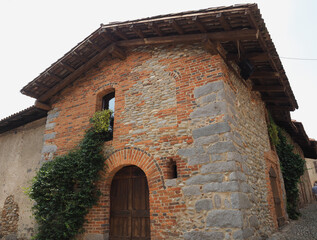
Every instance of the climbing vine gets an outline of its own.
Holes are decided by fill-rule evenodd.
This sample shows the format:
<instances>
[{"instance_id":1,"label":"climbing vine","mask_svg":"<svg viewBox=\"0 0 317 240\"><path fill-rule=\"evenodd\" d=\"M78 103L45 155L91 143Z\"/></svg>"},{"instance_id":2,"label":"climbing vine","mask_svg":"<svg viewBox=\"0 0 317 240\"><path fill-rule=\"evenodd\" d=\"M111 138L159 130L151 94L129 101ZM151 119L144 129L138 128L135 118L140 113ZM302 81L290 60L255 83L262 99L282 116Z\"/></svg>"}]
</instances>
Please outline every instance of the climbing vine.
<instances>
[{"instance_id":1,"label":"climbing vine","mask_svg":"<svg viewBox=\"0 0 317 240\"><path fill-rule=\"evenodd\" d=\"M93 205L97 202L99 194L96 183L99 177L99 171L103 169L104 158L102 154L102 145L104 141L111 138L111 134L109 128L111 112L108 109L95 114L91 121L93 126L87 130L83 139L78 146L67 154L55 157L52 161L44 163L33 180L32 186L29 191L29 195L36 203L33 208L33 212L38 225L38 232L34 239L41 240L65 240L72 239L79 233L83 231L83 225L85 221L85 216Z\"/></svg>"},{"instance_id":2,"label":"climbing vine","mask_svg":"<svg viewBox=\"0 0 317 240\"><path fill-rule=\"evenodd\" d=\"M291 219L297 219L300 214L297 209L298 198L299 192L298 185L301 177L304 173L305 169L305 161L301 158L299 154L294 154L294 146L288 143L283 130L275 124L272 118L270 118L270 123L268 128L270 137L272 142L276 147L277 153L279 157L286 192L287 200L287 210L288 214Z\"/></svg>"}]
</instances>

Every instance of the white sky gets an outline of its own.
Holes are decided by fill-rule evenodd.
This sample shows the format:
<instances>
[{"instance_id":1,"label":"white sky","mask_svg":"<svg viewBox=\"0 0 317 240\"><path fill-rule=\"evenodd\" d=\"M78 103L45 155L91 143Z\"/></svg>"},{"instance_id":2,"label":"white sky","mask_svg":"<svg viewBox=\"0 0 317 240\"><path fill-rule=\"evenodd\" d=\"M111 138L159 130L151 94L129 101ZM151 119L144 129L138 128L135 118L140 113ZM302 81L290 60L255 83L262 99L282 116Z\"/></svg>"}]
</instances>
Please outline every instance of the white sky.
<instances>
[{"instance_id":1,"label":"white sky","mask_svg":"<svg viewBox=\"0 0 317 240\"><path fill-rule=\"evenodd\" d=\"M33 105L35 100L20 93L19 91L48 67L86 37L99 27L101 23L105 24L109 22L131 20L163 14L174 13L191 10L197 10L210 7L225 6L242 3L250 3L249 1L213 0L171 0L147 1L135 0L107 1L91 0L87 1L77 0L0 0L0 66L1 70L0 81L0 119ZM280 57L289 57L317 59L317 0L260 0L255 1L258 5L275 46ZM315 75L317 67L317 61L305 61L281 59L292 88L299 105L299 109L292 113L292 118L303 123L309 137L317 139L317 114L316 110L317 94L317 83Z\"/></svg>"}]
</instances>

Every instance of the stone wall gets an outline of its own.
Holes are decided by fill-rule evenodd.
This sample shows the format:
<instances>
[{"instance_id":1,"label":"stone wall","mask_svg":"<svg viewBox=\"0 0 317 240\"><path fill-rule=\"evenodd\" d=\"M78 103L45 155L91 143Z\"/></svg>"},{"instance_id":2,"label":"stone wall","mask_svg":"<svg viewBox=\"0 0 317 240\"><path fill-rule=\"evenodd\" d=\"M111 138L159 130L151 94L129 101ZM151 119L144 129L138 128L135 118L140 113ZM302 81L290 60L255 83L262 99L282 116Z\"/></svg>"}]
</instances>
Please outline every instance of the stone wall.
<instances>
[{"instance_id":1,"label":"stone wall","mask_svg":"<svg viewBox=\"0 0 317 240\"><path fill-rule=\"evenodd\" d=\"M30 239L33 234L34 228L34 220L31 213L31 208L33 204L24 192L31 184L31 180L35 174L35 170L39 167L41 156L41 151L43 147L43 136L45 123L45 119L40 119L0 135L0 221L0 236L10 236L10 239L15 239L13 237L21 239Z\"/></svg>"},{"instance_id":2,"label":"stone wall","mask_svg":"<svg viewBox=\"0 0 317 240\"><path fill-rule=\"evenodd\" d=\"M238 174L241 176L239 180L244 184L242 190L250 203L244 211L244 222L243 229L244 229L243 240L253 235L264 238L270 235L276 228L275 221L272 216L268 199L269 191L269 184L267 180L266 161L265 154L271 150L267 127L267 123L266 119L267 111L263 102L258 92L251 91L251 81L245 81L232 72L227 70L227 101L229 104L229 110L230 122L232 127L231 136L240 155L239 168Z\"/></svg>"},{"instance_id":3,"label":"stone wall","mask_svg":"<svg viewBox=\"0 0 317 240\"><path fill-rule=\"evenodd\" d=\"M234 76L219 56L212 56L199 45L178 45L176 46L142 47L128 50L126 60L107 59L81 77L54 97L52 101L53 110L49 112L45 133L45 144L43 148L43 160L51 159L54 155L65 153L79 142L89 125L89 119L95 111L101 109L100 100L103 95L114 89L116 94L114 132L113 140L107 147L109 156L105 163L105 170L99 183L102 194L98 205L93 208L87 216L86 233L81 237L85 239L106 239L109 233L110 189L112 177L122 167L128 165L136 165L144 171L149 182L150 200L151 239L257 239L268 236L276 228L268 205L268 190L266 178L266 165L264 153L271 150L267 131L265 106L258 93L250 91L250 84ZM169 173L171 160L177 163L178 178L172 179Z\"/></svg>"},{"instance_id":4,"label":"stone wall","mask_svg":"<svg viewBox=\"0 0 317 240\"><path fill-rule=\"evenodd\" d=\"M317 170L314 163L316 163L317 165L317 159L306 158L305 161L306 159L306 164L309 176L311 182L311 186L313 187L315 182L317 181Z\"/></svg>"},{"instance_id":5,"label":"stone wall","mask_svg":"<svg viewBox=\"0 0 317 240\"><path fill-rule=\"evenodd\" d=\"M313 193L312 195L311 183L308 172L307 165L305 165L305 171L303 175L300 180L299 185L299 200L298 207L301 208L308 204L313 202L314 200ZM289 134L286 133L286 136L289 143L294 146L294 153L299 154L302 159L305 160L304 154L300 146L291 138Z\"/></svg>"}]
</instances>

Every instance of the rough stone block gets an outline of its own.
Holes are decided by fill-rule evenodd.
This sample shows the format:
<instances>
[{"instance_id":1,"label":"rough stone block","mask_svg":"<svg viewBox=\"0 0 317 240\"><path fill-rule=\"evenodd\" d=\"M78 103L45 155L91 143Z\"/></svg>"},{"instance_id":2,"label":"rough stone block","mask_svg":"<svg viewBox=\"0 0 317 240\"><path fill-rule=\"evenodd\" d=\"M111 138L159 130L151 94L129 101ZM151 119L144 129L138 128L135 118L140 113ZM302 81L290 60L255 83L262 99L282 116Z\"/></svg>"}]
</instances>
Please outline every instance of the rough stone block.
<instances>
[{"instance_id":1,"label":"rough stone block","mask_svg":"<svg viewBox=\"0 0 317 240\"><path fill-rule=\"evenodd\" d=\"M107 234L85 234L84 239L85 240L107 240L109 239L109 235Z\"/></svg>"},{"instance_id":2,"label":"rough stone block","mask_svg":"<svg viewBox=\"0 0 317 240\"><path fill-rule=\"evenodd\" d=\"M194 142L195 146L199 146L208 145L218 142L220 138L219 137L218 135L204 136L203 137L203 132L202 135L195 139Z\"/></svg>"},{"instance_id":3,"label":"rough stone block","mask_svg":"<svg viewBox=\"0 0 317 240\"><path fill-rule=\"evenodd\" d=\"M56 152L57 148L57 146L55 145L44 145L42 151L42 153L52 153Z\"/></svg>"},{"instance_id":4,"label":"rough stone block","mask_svg":"<svg viewBox=\"0 0 317 240\"><path fill-rule=\"evenodd\" d=\"M232 172L229 176L229 180L234 181L238 181L238 180L242 181L246 181L246 177L244 173L238 171L236 172Z\"/></svg>"},{"instance_id":5,"label":"rough stone block","mask_svg":"<svg viewBox=\"0 0 317 240\"><path fill-rule=\"evenodd\" d=\"M44 137L44 141L51 139L54 139L56 135L56 132L52 132L54 133L45 134Z\"/></svg>"},{"instance_id":6,"label":"rough stone block","mask_svg":"<svg viewBox=\"0 0 317 240\"><path fill-rule=\"evenodd\" d=\"M45 127L46 130L50 130L54 128L56 125L56 123L47 123Z\"/></svg>"},{"instance_id":7,"label":"rough stone block","mask_svg":"<svg viewBox=\"0 0 317 240\"><path fill-rule=\"evenodd\" d=\"M215 102L206 105L202 107L196 108L190 115L191 118L197 118L208 117L212 117L227 113L227 106L226 102Z\"/></svg>"},{"instance_id":8,"label":"rough stone block","mask_svg":"<svg viewBox=\"0 0 317 240\"><path fill-rule=\"evenodd\" d=\"M257 216L254 215L249 218L249 223L250 227L255 227L256 229L259 225L259 222Z\"/></svg>"},{"instance_id":9,"label":"rough stone block","mask_svg":"<svg viewBox=\"0 0 317 240\"><path fill-rule=\"evenodd\" d=\"M195 98L199 98L200 97L211 93L216 92L224 88L224 84L223 81L214 81L216 82L212 82L205 85L197 88L194 90L194 94Z\"/></svg>"},{"instance_id":10,"label":"rough stone block","mask_svg":"<svg viewBox=\"0 0 317 240\"><path fill-rule=\"evenodd\" d=\"M245 193L249 193L254 191L252 187L248 184L246 182L242 182L241 185L241 191Z\"/></svg>"},{"instance_id":11,"label":"rough stone block","mask_svg":"<svg viewBox=\"0 0 317 240\"><path fill-rule=\"evenodd\" d=\"M210 174L208 175L197 175L190 178L186 181L186 185L193 185L198 184L196 185L203 184L211 182L222 182L223 178L224 178L223 174Z\"/></svg>"},{"instance_id":12,"label":"rough stone block","mask_svg":"<svg viewBox=\"0 0 317 240\"><path fill-rule=\"evenodd\" d=\"M207 152L211 154L218 154L227 152L231 152L236 151L236 148L231 141L227 141L229 142L219 142L215 144L210 147L209 147Z\"/></svg>"},{"instance_id":13,"label":"rough stone block","mask_svg":"<svg viewBox=\"0 0 317 240\"><path fill-rule=\"evenodd\" d=\"M183 149L179 149L178 151L178 155L184 156L187 157L194 156L196 155L205 153L203 148L201 147L192 147L194 148Z\"/></svg>"},{"instance_id":14,"label":"rough stone block","mask_svg":"<svg viewBox=\"0 0 317 240\"><path fill-rule=\"evenodd\" d=\"M188 187L183 187L182 189L185 196L197 196L201 194L200 189L200 187L198 186L186 186Z\"/></svg>"},{"instance_id":15,"label":"rough stone block","mask_svg":"<svg viewBox=\"0 0 317 240\"><path fill-rule=\"evenodd\" d=\"M238 228L243 226L243 217L241 212L236 210L213 210L208 213L206 220L206 226L209 227L233 228Z\"/></svg>"},{"instance_id":16,"label":"rough stone block","mask_svg":"<svg viewBox=\"0 0 317 240\"><path fill-rule=\"evenodd\" d=\"M215 93L211 93L213 94L210 94L206 96L205 96L201 99L201 103L205 103L214 102L217 100L217 95Z\"/></svg>"},{"instance_id":17,"label":"rough stone block","mask_svg":"<svg viewBox=\"0 0 317 240\"><path fill-rule=\"evenodd\" d=\"M217 194L214 195L214 201L216 209L217 208L221 208L221 196L220 196Z\"/></svg>"},{"instance_id":18,"label":"rough stone block","mask_svg":"<svg viewBox=\"0 0 317 240\"><path fill-rule=\"evenodd\" d=\"M184 239L187 240L220 240L224 239L224 234L221 232L207 232L201 231L203 232L197 231L191 231L193 232L188 232L184 233Z\"/></svg>"},{"instance_id":19,"label":"rough stone block","mask_svg":"<svg viewBox=\"0 0 317 240\"><path fill-rule=\"evenodd\" d=\"M231 128L230 127L227 122L219 122L221 123L217 123L207 126L197 129L193 130L193 138L196 139L201 137L213 135L222 133L227 132L229 132ZM208 144L215 142L215 140L218 138L216 137L212 137L200 141L203 143Z\"/></svg>"},{"instance_id":20,"label":"rough stone block","mask_svg":"<svg viewBox=\"0 0 317 240\"><path fill-rule=\"evenodd\" d=\"M240 153L238 152L228 152L227 155L227 160L230 161L234 161L241 162L243 158L242 157Z\"/></svg>"},{"instance_id":21,"label":"rough stone block","mask_svg":"<svg viewBox=\"0 0 317 240\"><path fill-rule=\"evenodd\" d=\"M232 208L235 209L248 209L252 207L252 206L247 195L243 193L233 193L231 194L231 198Z\"/></svg>"},{"instance_id":22,"label":"rough stone block","mask_svg":"<svg viewBox=\"0 0 317 240\"><path fill-rule=\"evenodd\" d=\"M203 174L208 173L225 172L229 172L234 171L238 168L237 167L235 162L214 162L206 165L202 166L201 171Z\"/></svg>"},{"instance_id":23,"label":"rough stone block","mask_svg":"<svg viewBox=\"0 0 317 240\"><path fill-rule=\"evenodd\" d=\"M252 229L248 228L247 229L239 230L234 232L233 235L233 239L237 240L241 240L248 239L254 234L254 231Z\"/></svg>"},{"instance_id":24,"label":"rough stone block","mask_svg":"<svg viewBox=\"0 0 317 240\"><path fill-rule=\"evenodd\" d=\"M209 183L204 185L203 187L203 191L204 193L213 192L234 192L239 191L239 186L238 182L225 182L219 183L215 182L213 183Z\"/></svg>"},{"instance_id":25,"label":"rough stone block","mask_svg":"<svg viewBox=\"0 0 317 240\"><path fill-rule=\"evenodd\" d=\"M204 211L202 210L207 210L207 211L212 209L213 207L212 200L210 199L200 199L202 200L198 200L195 204L195 208L197 212Z\"/></svg>"},{"instance_id":26,"label":"rough stone block","mask_svg":"<svg viewBox=\"0 0 317 240\"><path fill-rule=\"evenodd\" d=\"M209 155L205 154L201 154L199 155L191 156L188 161L188 165L192 166L193 165L202 164L210 162L210 160Z\"/></svg>"},{"instance_id":27,"label":"rough stone block","mask_svg":"<svg viewBox=\"0 0 317 240\"><path fill-rule=\"evenodd\" d=\"M172 187L177 186L177 179L166 179L165 181L165 185L168 187Z\"/></svg>"},{"instance_id":28,"label":"rough stone block","mask_svg":"<svg viewBox=\"0 0 317 240\"><path fill-rule=\"evenodd\" d=\"M51 111L50 111L47 116L47 121L53 120L54 119L58 117L60 112L55 110Z\"/></svg>"}]
</instances>

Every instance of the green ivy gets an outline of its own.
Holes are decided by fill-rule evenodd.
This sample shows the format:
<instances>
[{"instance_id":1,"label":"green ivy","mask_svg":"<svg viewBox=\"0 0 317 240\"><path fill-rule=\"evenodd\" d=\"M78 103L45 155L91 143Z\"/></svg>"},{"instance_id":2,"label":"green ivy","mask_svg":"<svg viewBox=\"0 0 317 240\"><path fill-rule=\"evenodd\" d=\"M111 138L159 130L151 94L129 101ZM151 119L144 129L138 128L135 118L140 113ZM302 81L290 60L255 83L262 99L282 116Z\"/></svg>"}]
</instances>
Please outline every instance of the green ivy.
<instances>
[{"instance_id":1,"label":"green ivy","mask_svg":"<svg viewBox=\"0 0 317 240\"><path fill-rule=\"evenodd\" d=\"M91 207L97 202L99 194L96 183L99 178L99 171L103 169L104 159L102 152L102 144L107 140L111 138L111 134L109 130L109 124L111 113L108 109L101 112L97 112L93 118L96 119L102 114L104 123L102 128L94 124L85 134L84 138L76 148L64 155L55 157L52 161L44 163L33 180L32 186L29 191L29 195L36 203L33 208L33 213L38 224L38 232L34 239L41 240L65 240L72 239L79 233L83 232L83 225L85 221L85 217ZM109 117L106 120L105 116Z\"/></svg>"},{"instance_id":2,"label":"green ivy","mask_svg":"<svg viewBox=\"0 0 317 240\"><path fill-rule=\"evenodd\" d=\"M280 140L279 141L278 131L278 127L275 123L271 115L269 113L269 119L270 121L268 125L268 130L269 136L273 145L275 146L278 145Z\"/></svg>"},{"instance_id":3,"label":"green ivy","mask_svg":"<svg viewBox=\"0 0 317 240\"><path fill-rule=\"evenodd\" d=\"M270 116L270 122L268 130L271 141L275 145L279 159L285 187L287 200L287 210L288 214L291 219L297 219L300 214L298 210L298 206L299 186L300 177L304 174L305 168L305 161L301 158L299 154L294 154L294 146L288 143L283 130L275 124L272 118Z\"/></svg>"}]
</instances>

